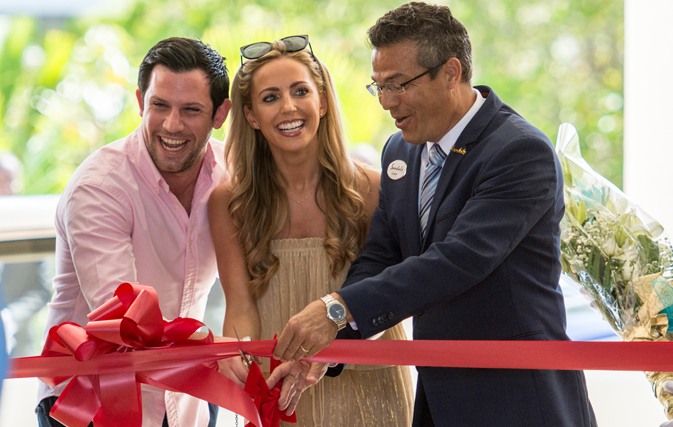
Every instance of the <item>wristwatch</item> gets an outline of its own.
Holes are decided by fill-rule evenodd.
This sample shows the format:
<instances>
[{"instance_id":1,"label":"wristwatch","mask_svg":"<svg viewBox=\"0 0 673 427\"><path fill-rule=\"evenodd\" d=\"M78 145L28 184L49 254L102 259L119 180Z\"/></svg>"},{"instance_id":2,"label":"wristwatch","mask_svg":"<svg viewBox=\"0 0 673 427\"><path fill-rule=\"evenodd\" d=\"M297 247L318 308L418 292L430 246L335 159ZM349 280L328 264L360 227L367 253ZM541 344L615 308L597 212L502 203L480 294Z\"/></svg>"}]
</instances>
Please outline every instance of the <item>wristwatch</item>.
<instances>
[{"instance_id":1,"label":"wristwatch","mask_svg":"<svg viewBox=\"0 0 673 427\"><path fill-rule=\"evenodd\" d=\"M344 305L338 301L328 294L320 299L325 303L327 310L327 317L331 320L335 322L339 330L345 328L347 323L346 316L346 309Z\"/></svg>"}]
</instances>

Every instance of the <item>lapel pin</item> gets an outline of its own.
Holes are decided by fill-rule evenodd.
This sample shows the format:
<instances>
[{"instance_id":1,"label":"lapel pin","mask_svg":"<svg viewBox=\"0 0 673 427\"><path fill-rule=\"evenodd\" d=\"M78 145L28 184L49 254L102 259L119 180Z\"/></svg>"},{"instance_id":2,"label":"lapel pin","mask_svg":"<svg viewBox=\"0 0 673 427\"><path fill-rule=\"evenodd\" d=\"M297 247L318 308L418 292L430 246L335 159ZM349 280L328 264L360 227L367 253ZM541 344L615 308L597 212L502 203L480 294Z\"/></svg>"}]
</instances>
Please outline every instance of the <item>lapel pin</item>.
<instances>
[{"instance_id":1,"label":"lapel pin","mask_svg":"<svg viewBox=\"0 0 673 427\"><path fill-rule=\"evenodd\" d=\"M465 148L461 148L457 149L455 148L451 148L450 150L451 152L455 152L459 154L464 155L466 154L466 152Z\"/></svg>"},{"instance_id":2,"label":"lapel pin","mask_svg":"<svg viewBox=\"0 0 673 427\"><path fill-rule=\"evenodd\" d=\"M407 163L402 160L395 160L389 164L387 170L387 174L391 180L396 180L400 179L406 175L407 167Z\"/></svg>"}]
</instances>

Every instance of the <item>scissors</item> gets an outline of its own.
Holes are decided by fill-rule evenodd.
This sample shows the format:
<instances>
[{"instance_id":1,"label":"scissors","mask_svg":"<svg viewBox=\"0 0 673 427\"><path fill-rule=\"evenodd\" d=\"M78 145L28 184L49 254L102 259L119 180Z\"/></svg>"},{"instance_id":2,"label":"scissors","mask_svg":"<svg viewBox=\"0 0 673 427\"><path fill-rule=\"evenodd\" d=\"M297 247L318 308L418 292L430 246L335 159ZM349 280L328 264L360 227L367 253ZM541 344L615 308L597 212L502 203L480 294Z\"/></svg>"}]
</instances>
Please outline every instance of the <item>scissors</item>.
<instances>
[{"instance_id":1,"label":"scissors","mask_svg":"<svg viewBox=\"0 0 673 427\"><path fill-rule=\"evenodd\" d=\"M248 369L249 369L253 360L253 357L249 355L246 355L243 351L239 349L239 352L243 361ZM247 336L242 339L240 339L238 334L234 325L232 325L237 339L239 342L244 341L251 341L251 340L250 336Z\"/></svg>"}]
</instances>

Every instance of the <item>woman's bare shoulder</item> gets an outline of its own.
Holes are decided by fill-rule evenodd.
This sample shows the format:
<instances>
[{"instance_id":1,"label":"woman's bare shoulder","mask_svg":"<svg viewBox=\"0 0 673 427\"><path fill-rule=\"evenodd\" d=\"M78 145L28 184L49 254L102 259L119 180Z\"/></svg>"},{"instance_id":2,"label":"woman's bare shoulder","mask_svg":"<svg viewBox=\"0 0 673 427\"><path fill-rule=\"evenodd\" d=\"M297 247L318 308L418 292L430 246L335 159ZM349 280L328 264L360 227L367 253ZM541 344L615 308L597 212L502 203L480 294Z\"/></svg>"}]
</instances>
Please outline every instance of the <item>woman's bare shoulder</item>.
<instances>
[{"instance_id":1,"label":"woman's bare shoulder","mask_svg":"<svg viewBox=\"0 0 673 427\"><path fill-rule=\"evenodd\" d=\"M378 204L379 197L380 175L380 171L369 166L360 164L359 170L363 172L360 174L359 190L365 202L365 207L368 215L370 218Z\"/></svg>"},{"instance_id":2,"label":"woman's bare shoulder","mask_svg":"<svg viewBox=\"0 0 673 427\"><path fill-rule=\"evenodd\" d=\"M380 185L381 175L381 171L370 166L364 164L363 169L368 180L370 184L370 186L374 188L374 190L378 192L378 188Z\"/></svg>"},{"instance_id":3,"label":"woman's bare shoulder","mask_svg":"<svg viewBox=\"0 0 673 427\"><path fill-rule=\"evenodd\" d=\"M212 190L208 204L209 220L211 227L211 231L215 228L217 223L224 221L227 223L231 223L231 218L229 210L229 205L233 196L231 181L225 181Z\"/></svg>"},{"instance_id":4,"label":"woman's bare shoulder","mask_svg":"<svg viewBox=\"0 0 673 427\"><path fill-rule=\"evenodd\" d=\"M228 204L231 198L232 192L232 185L231 181L227 180L214 188L210 196L209 201L210 204L217 204L224 203Z\"/></svg>"}]
</instances>

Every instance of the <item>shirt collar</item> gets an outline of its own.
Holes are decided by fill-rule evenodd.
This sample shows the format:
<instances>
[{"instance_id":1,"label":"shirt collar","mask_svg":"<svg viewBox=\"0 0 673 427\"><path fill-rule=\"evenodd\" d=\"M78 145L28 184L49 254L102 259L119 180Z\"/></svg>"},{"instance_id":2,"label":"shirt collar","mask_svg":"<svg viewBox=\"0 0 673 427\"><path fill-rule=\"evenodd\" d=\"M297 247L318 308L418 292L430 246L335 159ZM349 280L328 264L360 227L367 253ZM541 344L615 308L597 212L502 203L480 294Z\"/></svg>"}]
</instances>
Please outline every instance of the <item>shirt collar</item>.
<instances>
[{"instance_id":1,"label":"shirt collar","mask_svg":"<svg viewBox=\"0 0 673 427\"><path fill-rule=\"evenodd\" d=\"M448 154L467 125L476 114L484 103L485 99L481 93L476 89L472 87L472 91L477 95L474 103L468 111L454 127L437 142L444 152ZM436 143L434 142L427 141L426 146L427 153L429 156L431 147Z\"/></svg>"}]
</instances>

